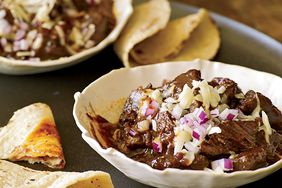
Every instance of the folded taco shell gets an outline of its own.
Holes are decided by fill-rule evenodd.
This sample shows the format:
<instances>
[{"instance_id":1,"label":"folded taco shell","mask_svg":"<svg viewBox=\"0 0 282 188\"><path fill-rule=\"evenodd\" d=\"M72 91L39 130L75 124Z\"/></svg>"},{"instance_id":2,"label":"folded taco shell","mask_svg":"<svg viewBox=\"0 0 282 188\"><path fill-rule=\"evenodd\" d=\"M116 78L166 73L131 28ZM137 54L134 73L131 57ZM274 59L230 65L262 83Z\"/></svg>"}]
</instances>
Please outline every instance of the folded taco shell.
<instances>
[{"instance_id":1,"label":"folded taco shell","mask_svg":"<svg viewBox=\"0 0 282 188\"><path fill-rule=\"evenodd\" d=\"M166 26L169 20L171 11L169 3L167 0L153 0L146 2L136 6L132 15L127 24L123 30L122 33L116 42L114 46L115 51L123 62L126 67L134 66L129 62L129 53L132 48L137 44L149 37L155 34Z\"/></svg>"}]
</instances>

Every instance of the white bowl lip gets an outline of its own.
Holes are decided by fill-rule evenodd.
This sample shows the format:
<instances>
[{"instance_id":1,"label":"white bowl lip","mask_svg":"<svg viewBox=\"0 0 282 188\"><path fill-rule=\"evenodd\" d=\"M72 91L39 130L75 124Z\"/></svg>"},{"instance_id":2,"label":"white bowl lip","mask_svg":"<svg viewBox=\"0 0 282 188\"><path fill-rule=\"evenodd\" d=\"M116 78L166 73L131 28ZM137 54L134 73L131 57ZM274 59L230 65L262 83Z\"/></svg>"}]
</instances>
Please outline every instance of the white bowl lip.
<instances>
[{"instance_id":1,"label":"white bowl lip","mask_svg":"<svg viewBox=\"0 0 282 188\"><path fill-rule=\"evenodd\" d=\"M117 8L114 3L113 12L114 13L116 18L117 24L107 37L105 38L95 46L91 48L82 51L70 56L65 57L61 57L57 59L53 60L47 60L36 62L35 62L28 60L21 60L11 59L1 56L0 57L0 64L3 64L9 66L16 66L37 67L49 67L67 64L76 61L84 57L86 57L99 51L106 47L108 45L112 43L116 40L122 29L125 25L128 19L132 13L133 11L132 0L125 0L128 2L128 6L124 7L125 9L121 15L119 16L117 15L116 10ZM126 1L124 0L113 0L115 1L113 2L120 1Z\"/></svg>"},{"instance_id":2,"label":"white bowl lip","mask_svg":"<svg viewBox=\"0 0 282 188\"><path fill-rule=\"evenodd\" d=\"M130 165L134 165L150 171L159 175L180 173L184 175L191 175L191 173L197 175L209 175L215 177L230 178L243 175L246 176L250 175L259 174L270 171L272 173L282 168L282 159L269 166L260 168L255 170L237 171L229 173L223 172L225 173L218 173L214 171L196 170L185 169L169 168L162 170L155 169L148 165L134 160L126 156L126 155L112 147L106 149L102 148L97 140L91 136L91 134L80 122L79 118L76 113L77 107L78 109L78 104L79 98L83 96L87 91L90 88L100 80L112 73L119 71L128 71L129 69L135 71L141 69L148 69L148 68L161 66L165 64L185 63L201 61L205 63L213 63L222 66L222 65L236 68L243 69L250 71L254 71L258 73L262 73L268 76L273 77L277 79L282 79L281 77L273 74L245 67L238 65L228 64L220 62L205 60L196 59L192 61L167 62L156 64L140 66L130 68L126 67L121 68L113 70L97 79L91 83L80 92L76 92L74 95L75 102L73 108L73 116L78 127L81 130L83 139L90 145L89 141L93 143L95 147L94 149L100 156L104 158L110 163L113 163L104 156L113 156L117 157L121 159L126 159ZM99 154L101 153L104 155Z\"/></svg>"}]
</instances>

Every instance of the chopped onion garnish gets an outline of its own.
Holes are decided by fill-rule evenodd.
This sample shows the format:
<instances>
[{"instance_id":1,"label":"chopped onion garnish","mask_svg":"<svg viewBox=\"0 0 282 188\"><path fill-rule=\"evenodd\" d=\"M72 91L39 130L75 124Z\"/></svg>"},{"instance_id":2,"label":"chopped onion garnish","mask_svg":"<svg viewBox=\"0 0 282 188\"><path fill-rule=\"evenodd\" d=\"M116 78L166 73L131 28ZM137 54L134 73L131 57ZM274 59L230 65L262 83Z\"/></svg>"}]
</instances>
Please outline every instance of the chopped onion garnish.
<instances>
[{"instance_id":1,"label":"chopped onion garnish","mask_svg":"<svg viewBox=\"0 0 282 188\"><path fill-rule=\"evenodd\" d=\"M19 51L21 52L17 52L16 55L16 56L20 57L29 56L34 56L35 54L35 52L33 51Z\"/></svg>"},{"instance_id":2,"label":"chopped onion garnish","mask_svg":"<svg viewBox=\"0 0 282 188\"><path fill-rule=\"evenodd\" d=\"M137 123L137 130L141 132L143 132L149 130L150 122L149 120L144 120Z\"/></svg>"},{"instance_id":3,"label":"chopped onion garnish","mask_svg":"<svg viewBox=\"0 0 282 188\"><path fill-rule=\"evenodd\" d=\"M198 108L196 108L193 113L193 114L198 122L198 123L202 124L207 122L208 121L208 117L206 113L202 107Z\"/></svg>"},{"instance_id":4,"label":"chopped onion garnish","mask_svg":"<svg viewBox=\"0 0 282 188\"><path fill-rule=\"evenodd\" d=\"M183 149L184 143L188 142L189 140L190 142L191 137L191 133L184 130L179 130L177 131L176 129L175 133L176 135L174 139L174 154L175 154L179 152Z\"/></svg>"},{"instance_id":5,"label":"chopped onion garnish","mask_svg":"<svg viewBox=\"0 0 282 188\"><path fill-rule=\"evenodd\" d=\"M60 40L59 40L61 45L64 46L65 44L65 34L61 26L57 25L56 24L55 29L58 34Z\"/></svg>"},{"instance_id":6,"label":"chopped onion garnish","mask_svg":"<svg viewBox=\"0 0 282 188\"><path fill-rule=\"evenodd\" d=\"M12 28L11 27L8 21L4 19L0 19L0 36L5 35L10 33Z\"/></svg>"},{"instance_id":7,"label":"chopped onion garnish","mask_svg":"<svg viewBox=\"0 0 282 188\"><path fill-rule=\"evenodd\" d=\"M151 120L152 128L153 131L157 131L157 124L155 120Z\"/></svg>"},{"instance_id":8,"label":"chopped onion garnish","mask_svg":"<svg viewBox=\"0 0 282 188\"><path fill-rule=\"evenodd\" d=\"M236 109L227 109L227 108L222 112L221 112L219 116L220 118L220 119L224 120L228 120L232 121L232 120L236 119L239 113L240 112Z\"/></svg>"},{"instance_id":9,"label":"chopped onion garnish","mask_svg":"<svg viewBox=\"0 0 282 188\"><path fill-rule=\"evenodd\" d=\"M137 133L135 130L131 129L129 131L129 135L134 137Z\"/></svg>"},{"instance_id":10,"label":"chopped onion garnish","mask_svg":"<svg viewBox=\"0 0 282 188\"><path fill-rule=\"evenodd\" d=\"M223 159L216 160L211 162L211 166L213 170L220 171L220 170L225 171L232 171L233 169L233 161L231 159L221 158Z\"/></svg>"},{"instance_id":11,"label":"chopped onion garnish","mask_svg":"<svg viewBox=\"0 0 282 188\"><path fill-rule=\"evenodd\" d=\"M209 135L217 133L221 133L222 129L221 131L220 127L211 127L211 128L208 133Z\"/></svg>"},{"instance_id":12,"label":"chopped onion garnish","mask_svg":"<svg viewBox=\"0 0 282 188\"><path fill-rule=\"evenodd\" d=\"M225 92L226 90L227 89L223 86L220 86L217 90L218 93L221 94Z\"/></svg>"},{"instance_id":13,"label":"chopped onion garnish","mask_svg":"<svg viewBox=\"0 0 282 188\"><path fill-rule=\"evenodd\" d=\"M261 109L260 105L260 101L256 93L257 104L256 108L254 110L251 115L252 116L255 118L258 117L260 117L260 113Z\"/></svg>"},{"instance_id":14,"label":"chopped onion garnish","mask_svg":"<svg viewBox=\"0 0 282 188\"><path fill-rule=\"evenodd\" d=\"M162 102L162 98L163 100L161 93L158 89L156 89L152 92L151 92L149 96L154 100L158 102L160 105Z\"/></svg>"},{"instance_id":15,"label":"chopped onion garnish","mask_svg":"<svg viewBox=\"0 0 282 188\"><path fill-rule=\"evenodd\" d=\"M38 34L34 41L32 45L32 49L37 50L40 48L43 42L43 38L42 34Z\"/></svg>"},{"instance_id":16,"label":"chopped onion garnish","mask_svg":"<svg viewBox=\"0 0 282 188\"><path fill-rule=\"evenodd\" d=\"M4 18L6 15L6 11L4 10L0 10L0 19Z\"/></svg>"},{"instance_id":17,"label":"chopped onion garnish","mask_svg":"<svg viewBox=\"0 0 282 188\"><path fill-rule=\"evenodd\" d=\"M265 132L265 138L267 143L270 144L269 137L272 133L272 129L270 124L269 121L267 114L263 111L262 112L262 119L264 128L263 129Z\"/></svg>"},{"instance_id":18,"label":"chopped onion garnish","mask_svg":"<svg viewBox=\"0 0 282 188\"><path fill-rule=\"evenodd\" d=\"M154 139L152 143L153 149L155 152L160 153L162 152L162 143L160 142L160 138L158 137Z\"/></svg>"},{"instance_id":19,"label":"chopped onion garnish","mask_svg":"<svg viewBox=\"0 0 282 188\"><path fill-rule=\"evenodd\" d=\"M170 98L166 98L164 101L167 103L169 103L176 104L178 101L177 100L171 97L168 97Z\"/></svg>"},{"instance_id":20,"label":"chopped onion garnish","mask_svg":"<svg viewBox=\"0 0 282 188\"><path fill-rule=\"evenodd\" d=\"M216 108L210 111L211 118L212 116L214 118L219 116L219 110L220 109Z\"/></svg>"},{"instance_id":21,"label":"chopped onion garnish","mask_svg":"<svg viewBox=\"0 0 282 188\"><path fill-rule=\"evenodd\" d=\"M235 94L235 98L240 99L244 99L245 97L243 93L237 93L239 94Z\"/></svg>"},{"instance_id":22,"label":"chopped onion garnish","mask_svg":"<svg viewBox=\"0 0 282 188\"><path fill-rule=\"evenodd\" d=\"M182 116L183 110L179 104L175 105L171 113L176 119L178 119Z\"/></svg>"},{"instance_id":23,"label":"chopped onion garnish","mask_svg":"<svg viewBox=\"0 0 282 188\"><path fill-rule=\"evenodd\" d=\"M87 33L85 35L83 39L85 42L89 40L95 32L95 25L94 24L90 24L88 27Z\"/></svg>"},{"instance_id":24,"label":"chopped onion garnish","mask_svg":"<svg viewBox=\"0 0 282 188\"><path fill-rule=\"evenodd\" d=\"M188 164L186 165L188 165L192 164L193 160L194 162L195 156L194 152L186 151L188 150L182 149L184 150L179 151L184 154L183 158L187 160L188 160Z\"/></svg>"},{"instance_id":25,"label":"chopped onion garnish","mask_svg":"<svg viewBox=\"0 0 282 188\"><path fill-rule=\"evenodd\" d=\"M193 90L186 84L185 84L182 91L179 95L179 99L180 103L179 103L182 108L185 109L189 108L189 107L191 104L193 100Z\"/></svg>"},{"instance_id":26,"label":"chopped onion garnish","mask_svg":"<svg viewBox=\"0 0 282 188\"><path fill-rule=\"evenodd\" d=\"M24 37L26 33L24 30L19 30L16 32L15 39L15 40L19 40L23 38L24 38Z\"/></svg>"},{"instance_id":27,"label":"chopped onion garnish","mask_svg":"<svg viewBox=\"0 0 282 188\"><path fill-rule=\"evenodd\" d=\"M186 142L184 145L185 148L189 151L195 153L195 154L199 152L200 148L201 147L197 146L194 142Z\"/></svg>"}]
</instances>

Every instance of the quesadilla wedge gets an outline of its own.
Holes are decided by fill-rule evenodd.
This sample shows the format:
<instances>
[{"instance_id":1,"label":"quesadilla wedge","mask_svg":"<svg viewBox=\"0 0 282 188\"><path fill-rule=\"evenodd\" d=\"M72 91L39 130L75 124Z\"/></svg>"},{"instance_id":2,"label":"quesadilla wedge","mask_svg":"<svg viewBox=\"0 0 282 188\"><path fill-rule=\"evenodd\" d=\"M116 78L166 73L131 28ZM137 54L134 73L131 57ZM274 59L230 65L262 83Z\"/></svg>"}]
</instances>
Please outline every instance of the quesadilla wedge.
<instances>
[{"instance_id":1,"label":"quesadilla wedge","mask_svg":"<svg viewBox=\"0 0 282 188\"><path fill-rule=\"evenodd\" d=\"M22 188L35 188L39 187L44 188L66 188L64 187L73 188L81 188L79 187L88 188L113 188L113 186L110 175L107 173L100 171L73 172L64 172L60 171L54 172L33 170L4 160L0 160L0 187L9 188L19 187Z\"/></svg>"},{"instance_id":2,"label":"quesadilla wedge","mask_svg":"<svg viewBox=\"0 0 282 188\"><path fill-rule=\"evenodd\" d=\"M9 121L7 125L0 130L0 159L7 159L13 161L27 161L30 163L42 163L46 165L51 168L55 168L62 169L65 165L65 161L63 151L61 144L60 137L56 127L52 112L49 106L45 104L41 103L35 103L18 110L17 110Z\"/></svg>"}]
</instances>

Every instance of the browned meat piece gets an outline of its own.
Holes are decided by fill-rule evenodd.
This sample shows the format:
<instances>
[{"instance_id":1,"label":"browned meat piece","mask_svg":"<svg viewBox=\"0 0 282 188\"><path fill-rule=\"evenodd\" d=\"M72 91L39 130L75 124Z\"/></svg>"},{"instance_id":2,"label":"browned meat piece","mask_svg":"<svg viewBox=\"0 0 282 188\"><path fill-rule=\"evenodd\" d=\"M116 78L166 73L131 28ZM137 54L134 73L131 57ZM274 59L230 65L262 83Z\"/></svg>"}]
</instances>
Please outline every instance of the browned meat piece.
<instances>
[{"instance_id":1,"label":"browned meat piece","mask_svg":"<svg viewBox=\"0 0 282 188\"><path fill-rule=\"evenodd\" d=\"M181 165L180 160L175 157L171 155L165 155L167 156L161 155L163 156L160 156L151 161L151 166L154 168L162 170L166 168L171 168L169 167L177 168L181 168Z\"/></svg>"},{"instance_id":2,"label":"browned meat piece","mask_svg":"<svg viewBox=\"0 0 282 188\"><path fill-rule=\"evenodd\" d=\"M208 83L214 87L217 86L223 86L225 87L225 91L222 95L222 97L225 96L226 98L226 103L231 107L229 108L234 108L238 105L239 101L236 97L235 99L235 94L241 93L241 89L237 86L237 83L230 79L226 78L216 77L210 82Z\"/></svg>"},{"instance_id":3,"label":"browned meat piece","mask_svg":"<svg viewBox=\"0 0 282 188\"><path fill-rule=\"evenodd\" d=\"M233 167L234 171L245 170L253 170L266 166L268 164L266 160L267 153L266 152L262 147L257 147L259 148L253 148L241 153L233 159Z\"/></svg>"},{"instance_id":4,"label":"browned meat piece","mask_svg":"<svg viewBox=\"0 0 282 188\"><path fill-rule=\"evenodd\" d=\"M177 86L175 88L175 93L180 93L182 90L184 85L186 84L190 87L192 87L192 81L194 80L198 81L201 80L201 72L197 70L193 69L191 69L185 73L181 74L175 78L172 82L169 83L169 86L173 85Z\"/></svg>"},{"instance_id":5,"label":"browned meat piece","mask_svg":"<svg viewBox=\"0 0 282 188\"><path fill-rule=\"evenodd\" d=\"M226 121L224 122L223 122L218 125L221 129L222 132L218 134L212 134L209 139L202 142L201 147L201 153L208 156L216 156L225 155L229 154L229 151L234 151L232 152L238 153L246 150L256 146L256 140L255 136L257 131L258 126L258 122L256 121Z\"/></svg>"},{"instance_id":6,"label":"browned meat piece","mask_svg":"<svg viewBox=\"0 0 282 188\"><path fill-rule=\"evenodd\" d=\"M140 88L137 89L131 92L130 96L128 97L124 106L123 111L120 117L120 124L122 124L127 121L131 122L135 122L135 121L137 118L140 105L140 101L143 95L144 91L144 89L140 87Z\"/></svg>"},{"instance_id":7,"label":"browned meat piece","mask_svg":"<svg viewBox=\"0 0 282 188\"><path fill-rule=\"evenodd\" d=\"M272 104L271 100L262 94L258 92L257 93L260 103L260 105L262 109L268 116L271 127L277 131L277 132L282 133L282 115L281 111L279 111L277 107L276 107Z\"/></svg>"},{"instance_id":8,"label":"browned meat piece","mask_svg":"<svg viewBox=\"0 0 282 188\"><path fill-rule=\"evenodd\" d=\"M249 91L245 94L245 98L241 100L240 100L239 104L239 108L245 115L249 115L253 112L257 105L257 101L256 94L254 91L251 90Z\"/></svg>"},{"instance_id":9,"label":"browned meat piece","mask_svg":"<svg viewBox=\"0 0 282 188\"><path fill-rule=\"evenodd\" d=\"M194 170L202 170L207 167L209 166L209 161L207 157L203 155L196 155L194 160L190 166L188 167Z\"/></svg>"},{"instance_id":10,"label":"browned meat piece","mask_svg":"<svg viewBox=\"0 0 282 188\"><path fill-rule=\"evenodd\" d=\"M282 157L282 135L274 131L270 137L270 144L266 143L264 131L259 131L257 134L256 138L257 140L257 145L264 148L266 150L267 154L267 162L271 164L272 164L281 159Z\"/></svg>"},{"instance_id":11,"label":"browned meat piece","mask_svg":"<svg viewBox=\"0 0 282 188\"><path fill-rule=\"evenodd\" d=\"M157 132L160 133L161 138L161 142L166 145L173 142L174 135L174 131L173 130L175 125L173 121L174 118L172 116L169 112L165 111L166 112L161 112L157 114L156 119L155 119L158 125L157 128Z\"/></svg>"},{"instance_id":12,"label":"browned meat piece","mask_svg":"<svg viewBox=\"0 0 282 188\"><path fill-rule=\"evenodd\" d=\"M230 154L229 151L231 147L232 149L232 151L237 151L239 150L237 146L235 145L236 146L232 148L232 141L229 140L224 137L223 135L219 134L212 134L209 139L208 141L203 141L201 144L201 146L200 153L207 156L211 157L224 155L228 155ZM225 146L227 145L228 147Z\"/></svg>"},{"instance_id":13,"label":"browned meat piece","mask_svg":"<svg viewBox=\"0 0 282 188\"><path fill-rule=\"evenodd\" d=\"M128 148L132 149L141 148L145 147L145 140L144 140L142 135L138 135L132 136L126 135L125 138L125 144Z\"/></svg>"}]
</instances>

